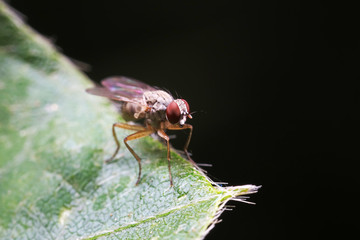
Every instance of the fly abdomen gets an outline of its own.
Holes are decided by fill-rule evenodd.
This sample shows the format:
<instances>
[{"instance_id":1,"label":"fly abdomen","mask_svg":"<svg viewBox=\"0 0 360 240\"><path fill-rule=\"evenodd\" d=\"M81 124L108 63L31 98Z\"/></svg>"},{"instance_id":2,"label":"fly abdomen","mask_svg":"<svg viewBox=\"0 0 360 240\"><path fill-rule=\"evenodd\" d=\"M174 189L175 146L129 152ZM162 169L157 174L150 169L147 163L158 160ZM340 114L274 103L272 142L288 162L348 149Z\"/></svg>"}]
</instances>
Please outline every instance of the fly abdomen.
<instances>
[{"instance_id":1,"label":"fly abdomen","mask_svg":"<svg viewBox=\"0 0 360 240\"><path fill-rule=\"evenodd\" d=\"M129 102L122 104L122 115L125 121L134 121L142 119L145 117L145 113L144 110L141 105L135 103Z\"/></svg>"}]
</instances>

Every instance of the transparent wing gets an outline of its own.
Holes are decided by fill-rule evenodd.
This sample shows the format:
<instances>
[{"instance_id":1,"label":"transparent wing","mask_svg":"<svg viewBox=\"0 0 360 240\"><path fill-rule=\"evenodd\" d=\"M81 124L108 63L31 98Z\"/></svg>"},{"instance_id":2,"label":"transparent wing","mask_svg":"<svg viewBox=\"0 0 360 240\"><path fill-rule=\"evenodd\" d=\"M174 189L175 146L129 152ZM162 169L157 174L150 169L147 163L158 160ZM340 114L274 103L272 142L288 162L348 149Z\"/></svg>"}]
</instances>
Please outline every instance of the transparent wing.
<instances>
[{"instance_id":1,"label":"transparent wing","mask_svg":"<svg viewBox=\"0 0 360 240\"><path fill-rule=\"evenodd\" d=\"M139 104L143 104L142 99L143 93L146 91L152 91L157 89L148 85L140 81L133 79L121 76L117 76L115 77L110 77L105 79L100 83L105 87L98 87L87 89L86 90L88 93L109 98L113 100L124 102L131 102Z\"/></svg>"},{"instance_id":2,"label":"transparent wing","mask_svg":"<svg viewBox=\"0 0 360 240\"><path fill-rule=\"evenodd\" d=\"M141 102L136 99L131 99L127 97L116 94L113 92L112 92L105 88L101 87L96 87L92 88L86 89L86 92L90 94L99 96L106 97L113 100L117 101L126 102L132 102L139 103Z\"/></svg>"},{"instance_id":3,"label":"transparent wing","mask_svg":"<svg viewBox=\"0 0 360 240\"><path fill-rule=\"evenodd\" d=\"M126 77L120 76L116 76L114 77L110 77L103 80L102 80L101 84L107 89L115 94L129 98L129 99L134 98L140 98L142 97L144 92L147 91L152 91L156 90L155 88L144 83L140 81Z\"/></svg>"}]
</instances>

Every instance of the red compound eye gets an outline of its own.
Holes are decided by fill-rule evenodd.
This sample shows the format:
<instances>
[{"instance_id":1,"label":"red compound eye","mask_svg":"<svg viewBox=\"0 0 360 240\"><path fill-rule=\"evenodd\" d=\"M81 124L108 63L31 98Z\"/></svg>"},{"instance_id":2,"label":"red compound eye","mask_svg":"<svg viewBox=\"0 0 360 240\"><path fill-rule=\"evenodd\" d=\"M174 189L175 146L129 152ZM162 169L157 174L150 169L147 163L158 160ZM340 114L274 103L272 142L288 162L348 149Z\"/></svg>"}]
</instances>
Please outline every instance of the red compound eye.
<instances>
[{"instance_id":1,"label":"red compound eye","mask_svg":"<svg viewBox=\"0 0 360 240\"><path fill-rule=\"evenodd\" d=\"M175 124L179 122L180 120L181 114L180 109L178 105L175 101L172 101L168 106L166 110L166 115L168 120L171 124Z\"/></svg>"}]
</instances>

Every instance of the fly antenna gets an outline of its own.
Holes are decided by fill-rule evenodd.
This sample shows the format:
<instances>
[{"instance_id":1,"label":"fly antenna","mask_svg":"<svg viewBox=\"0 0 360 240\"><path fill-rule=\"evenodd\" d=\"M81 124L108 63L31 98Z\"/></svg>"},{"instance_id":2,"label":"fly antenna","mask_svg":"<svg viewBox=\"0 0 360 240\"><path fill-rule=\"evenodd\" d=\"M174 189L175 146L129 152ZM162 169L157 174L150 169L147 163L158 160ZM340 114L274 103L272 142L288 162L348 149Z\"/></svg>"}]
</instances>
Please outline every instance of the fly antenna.
<instances>
[{"instance_id":1,"label":"fly antenna","mask_svg":"<svg viewBox=\"0 0 360 240\"><path fill-rule=\"evenodd\" d=\"M197 111L194 111L189 114L192 115L195 113L197 113Z\"/></svg>"}]
</instances>

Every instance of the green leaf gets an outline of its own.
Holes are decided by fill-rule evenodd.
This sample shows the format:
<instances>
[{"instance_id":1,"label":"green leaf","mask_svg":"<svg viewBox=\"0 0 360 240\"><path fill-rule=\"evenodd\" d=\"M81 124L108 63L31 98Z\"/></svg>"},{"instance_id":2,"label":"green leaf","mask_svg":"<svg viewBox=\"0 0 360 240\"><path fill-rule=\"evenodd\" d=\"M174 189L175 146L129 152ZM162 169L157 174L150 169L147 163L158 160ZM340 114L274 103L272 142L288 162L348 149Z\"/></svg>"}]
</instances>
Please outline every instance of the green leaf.
<instances>
[{"instance_id":1,"label":"green leaf","mask_svg":"<svg viewBox=\"0 0 360 240\"><path fill-rule=\"evenodd\" d=\"M137 162L123 146L115 162L106 165L103 160L110 156L115 147L111 133L111 126L113 122L119 121L117 112L109 102L104 99L86 94L84 89L92 85L90 81L80 72L46 40L27 27L4 3L0 0L0 239L198 239L203 238L227 201L241 195L256 192L257 187L251 185L224 188L213 183L175 152L172 152L172 170L174 181L174 187L170 188L165 145L149 137L129 143L142 158L143 170L140 186L135 186L138 170ZM119 137L124 137L131 132L118 130Z\"/></svg>"}]
</instances>

